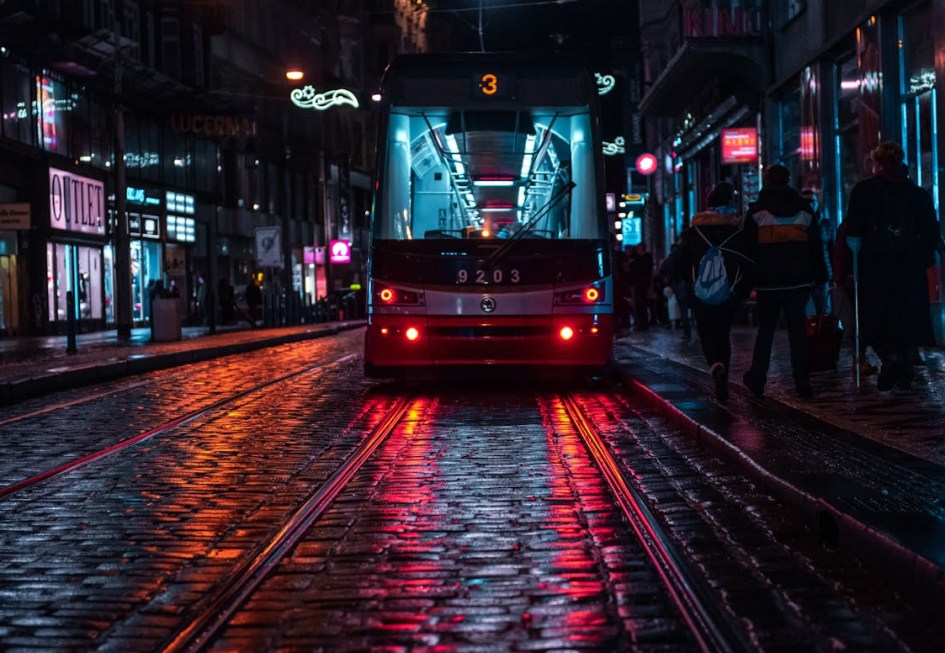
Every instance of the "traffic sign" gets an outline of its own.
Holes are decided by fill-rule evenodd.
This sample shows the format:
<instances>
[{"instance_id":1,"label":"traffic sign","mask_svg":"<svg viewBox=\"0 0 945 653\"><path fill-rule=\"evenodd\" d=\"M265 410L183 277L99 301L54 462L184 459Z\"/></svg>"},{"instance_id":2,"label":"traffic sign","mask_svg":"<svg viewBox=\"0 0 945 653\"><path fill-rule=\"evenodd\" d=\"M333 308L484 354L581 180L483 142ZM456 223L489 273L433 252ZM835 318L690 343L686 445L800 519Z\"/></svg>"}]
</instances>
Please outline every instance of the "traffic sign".
<instances>
[{"instance_id":1,"label":"traffic sign","mask_svg":"<svg viewBox=\"0 0 945 653\"><path fill-rule=\"evenodd\" d=\"M263 227L255 229L256 265L261 268L283 268L283 260L281 242L281 227Z\"/></svg>"}]
</instances>

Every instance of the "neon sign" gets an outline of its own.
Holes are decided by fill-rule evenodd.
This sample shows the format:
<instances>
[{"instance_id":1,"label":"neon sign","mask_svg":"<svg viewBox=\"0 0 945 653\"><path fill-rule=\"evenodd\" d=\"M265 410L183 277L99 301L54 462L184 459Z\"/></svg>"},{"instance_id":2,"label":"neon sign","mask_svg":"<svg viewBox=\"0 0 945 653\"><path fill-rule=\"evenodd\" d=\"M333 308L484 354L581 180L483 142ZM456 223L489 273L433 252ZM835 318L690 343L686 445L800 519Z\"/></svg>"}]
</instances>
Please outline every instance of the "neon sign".
<instances>
[{"instance_id":1,"label":"neon sign","mask_svg":"<svg viewBox=\"0 0 945 653\"><path fill-rule=\"evenodd\" d=\"M615 87L615 79L613 75L602 75L599 73L595 73L595 76L599 95L604 95L610 92Z\"/></svg>"},{"instance_id":2,"label":"neon sign","mask_svg":"<svg viewBox=\"0 0 945 653\"><path fill-rule=\"evenodd\" d=\"M613 143L603 141L603 153L606 155L611 156L625 153L625 139L621 136L615 138Z\"/></svg>"},{"instance_id":3,"label":"neon sign","mask_svg":"<svg viewBox=\"0 0 945 653\"><path fill-rule=\"evenodd\" d=\"M290 100L297 106L301 108L310 108L321 111L327 110L333 106L349 105L355 108L359 108L359 103L355 95L347 89L338 89L317 93L314 87L310 85L300 89L293 89L290 93Z\"/></svg>"},{"instance_id":4,"label":"neon sign","mask_svg":"<svg viewBox=\"0 0 945 653\"><path fill-rule=\"evenodd\" d=\"M350 263L351 259L351 245L349 240L331 240L329 244L329 259L332 264L339 264Z\"/></svg>"}]
</instances>

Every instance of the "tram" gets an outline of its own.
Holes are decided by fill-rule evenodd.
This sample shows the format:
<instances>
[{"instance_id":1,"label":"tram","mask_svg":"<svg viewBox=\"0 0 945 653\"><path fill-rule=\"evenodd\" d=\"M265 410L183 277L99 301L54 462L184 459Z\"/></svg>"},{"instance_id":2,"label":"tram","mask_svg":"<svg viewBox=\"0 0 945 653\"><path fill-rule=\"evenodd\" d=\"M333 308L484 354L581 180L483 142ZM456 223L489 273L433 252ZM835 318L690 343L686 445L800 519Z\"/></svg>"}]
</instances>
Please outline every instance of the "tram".
<instances>
[{"instance_id":1,"label":"tram","mask_svg":"<svg viewBox=\"0 0 945 653\"><path fill-rule=\"evenodd\" d=\"M396 377L424 369L443 375L502 366L528 371L555 370L587 375L604 374L613 357L614 293L603 177L603 157L594 80L584 66L502 54L464 53L402 55L391 62L382 78L367 285L367 326L364 348L365 376Z\"/></svg>"}]
</instances>

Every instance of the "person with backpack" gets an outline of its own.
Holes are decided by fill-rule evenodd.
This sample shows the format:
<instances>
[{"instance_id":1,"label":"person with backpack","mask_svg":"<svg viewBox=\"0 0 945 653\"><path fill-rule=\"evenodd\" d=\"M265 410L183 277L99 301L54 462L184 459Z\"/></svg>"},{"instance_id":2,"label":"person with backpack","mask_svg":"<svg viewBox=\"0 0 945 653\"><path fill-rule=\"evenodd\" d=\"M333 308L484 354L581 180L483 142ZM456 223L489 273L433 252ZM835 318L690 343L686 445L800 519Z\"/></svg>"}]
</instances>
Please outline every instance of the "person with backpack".
<instances>
[{"instance_id":1,"label":"person with backpack","mask_svg":"<svg viewBox=\"0 0 945 653\"><path fill-rule=\"evenodd\" d=\"M730 182L718 182L707 197L707 209L692 216L689 228L683 231L673 258L677 278L686 280L688 287L685 294L690 300L703 353L715 383L715 396L720 401L725 402L729 396L728 382L731 353L730 333L735 314L744 302L752 288L750 278L752 262L745 252L741 218L735 208L735 190Z\"/></svg>"},{"instance_id":2,"label":"person with backpack","mask_svg":"<svg viewBox=\"0 0 945 653\"><path fill-rule=\"evenodd\" d=\"M779 317L783 312L787 330L793 376L797 393L802 398L812 398L806 334L806 306L815 286L822 287L828 280L820 229L814 217L810 204L789 184L790 174L784 165L774 164L763 171L763 186L756 201L749 206L744 225L746 243L751 256L756 262L754 279L757 299L758 327L750 368L743 376L743 382L755 396L763 396L770 362L771 351Z\"/></svg>"},{"instance_id":3,"label":"person with backpack","mask_svg":"<svg viewBox=\"0 0 945 653\"><path fill-rule=\"evenodd\" d=\"M892 140L880 144L871 154L879 172L855 184L851 191L846 219L848 244L852 239L859 239L860 251L858 257L860 320L860 336L877 354L882 362L877 381L877 390L886 391L896 387L910 391L914 370L914 354L922 333L922 325L917 317L921 312L926 269L935 262L936 251L941 240L940 227L931 195L909 178L902 147Z\"/></svg>"}]
</instances>

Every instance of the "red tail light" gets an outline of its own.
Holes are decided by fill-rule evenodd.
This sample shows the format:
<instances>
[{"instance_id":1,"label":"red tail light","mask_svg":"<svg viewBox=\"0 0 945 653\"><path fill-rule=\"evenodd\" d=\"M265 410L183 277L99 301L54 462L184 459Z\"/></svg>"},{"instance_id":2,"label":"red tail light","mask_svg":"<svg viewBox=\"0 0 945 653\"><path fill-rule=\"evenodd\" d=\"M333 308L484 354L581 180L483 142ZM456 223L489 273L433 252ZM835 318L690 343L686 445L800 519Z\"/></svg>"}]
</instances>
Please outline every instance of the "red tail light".
<instances>
[{"instance_id":1,"label":"red tail light","mask_svg":"<svg viewBox=\"0 0 945 653\"><path fill-rule=\"evenodd\" d=\"M574 334L574 330L568 326L564 326L559 330L559 335L562 340L567 341L573 338Z\"/></svg>"},{"instance_id":2,"label":"red tail light","mask_svg":"<svg viewBox=\"0 0 945 653\"><path fill-rule=\"evenodd\" d=\"M555 304L590 304L602 302L605 298L605 294L603 289L597 286L592 285L581 289L571 290L558 293L555 296Z\"/></svg>"}]
</instances>

